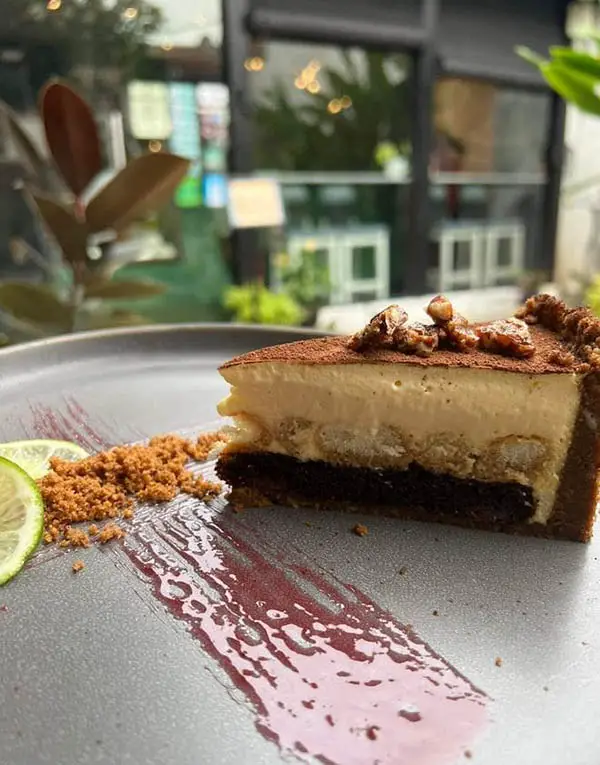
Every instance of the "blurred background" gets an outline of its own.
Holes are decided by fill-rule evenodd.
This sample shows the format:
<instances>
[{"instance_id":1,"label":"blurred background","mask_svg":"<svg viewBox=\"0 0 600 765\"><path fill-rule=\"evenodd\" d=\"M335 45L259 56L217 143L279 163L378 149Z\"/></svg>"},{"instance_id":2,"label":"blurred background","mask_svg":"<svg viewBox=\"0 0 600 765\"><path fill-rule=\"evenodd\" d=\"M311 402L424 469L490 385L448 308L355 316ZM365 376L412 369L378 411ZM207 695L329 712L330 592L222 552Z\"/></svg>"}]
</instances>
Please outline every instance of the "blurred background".
<instances>
[{"instance_id":1,"label":"blurred background","mask_svg":"<svg viewBox=\"0 0 600 765\"><path fill-rule=\"evenodd\" d=\"M343 332L355 331L378 309L397 301L417 311L433 293L446 292L471 320L506 317L523 297L544 288L575 302L592 293L600 264L600 122L570 107L548 88L538 71L514 53L522 44L543 52L568 40L579 27L599 27L598 3L535 0L0 0L0 96L41 153L47 152L36 104L41 87L52 77L64 77L90 103L101 132L105 170L94 182L98 188L140 153L174 152L191 160L190 169L168 205L111 245L109 255L115 280L148 279L161 284L155 295L121 295L117 308L120 323L230 321L305 325ZM26 163L4 116L0 116L0 283L18 280L59 290L66 276L59 250L22 195ZM49 334L41 325L0 294L0 335L6 344Z\"/></svg>"}]
</instances>

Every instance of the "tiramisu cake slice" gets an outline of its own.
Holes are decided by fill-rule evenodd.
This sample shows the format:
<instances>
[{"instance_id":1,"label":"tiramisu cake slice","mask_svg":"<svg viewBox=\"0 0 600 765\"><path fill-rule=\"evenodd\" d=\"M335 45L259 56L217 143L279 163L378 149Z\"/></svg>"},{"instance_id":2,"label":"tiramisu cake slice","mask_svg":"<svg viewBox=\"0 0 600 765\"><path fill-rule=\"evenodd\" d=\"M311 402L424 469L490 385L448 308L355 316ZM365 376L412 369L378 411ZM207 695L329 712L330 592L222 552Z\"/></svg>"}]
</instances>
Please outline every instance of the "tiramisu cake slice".
<instances>
[{"instance_id":1,"label":"tiramisu cake slice","mask_svg":"<svg viewBox=\"0 0 600 765\"><path fill-rule=\"evenodd\" d=\"M218 474L232 487L232 501L245 505L269 503L343 509L584 541L590 538L595 511L600 419L600 321L586 309L569 309L560 300L544 295L530 299L514 318L475 326L456 314L447 299L438 296L428 306L431 325L410 324L401 308L392 306L376 316L363 331L352 337L324 337L255 351L229 361L219 370L231 387L230 396L219 405L220 414L234 418L234 434L218 460Z\"/></svg>"}]
</instances>

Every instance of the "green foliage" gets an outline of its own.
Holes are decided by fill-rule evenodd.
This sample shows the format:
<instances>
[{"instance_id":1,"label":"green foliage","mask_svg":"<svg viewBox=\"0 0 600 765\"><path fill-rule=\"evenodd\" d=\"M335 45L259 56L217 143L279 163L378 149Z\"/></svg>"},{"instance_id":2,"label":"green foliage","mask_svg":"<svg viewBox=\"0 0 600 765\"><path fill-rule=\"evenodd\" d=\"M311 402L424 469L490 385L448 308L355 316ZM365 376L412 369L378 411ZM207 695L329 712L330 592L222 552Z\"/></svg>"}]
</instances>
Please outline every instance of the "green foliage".
<instances>
[{"instance_id":1,"label":"green foliage","mask_svg":"<svg viewBox=\"0 0 600 765\"><path fill-rule=\"evenodd\" d=\"M600 316L600 276L597 276L588 286L585 295L585 304L598 316Z\"/></svg>"},{"instance_id":2,"label":"green foliage","mask_svg":"<svg viewBox=\"0 0 600 765\"><path fill-rule=\"evenodd\" d=\"M352 57L346 53L343 69L323 68L319 74L321 89L302 105L292 104L282 81L276 84L263 103L256 105L255 114L258 149L257 163L259 167L288 171L354 171L377 170L376 148L383 141L390 141L400 146L404 154L410 134L410 111L407 78L395 83L389 77L386 64L395 63L400 70L409 64L404 57L372 52L365 56L366 72L359 72ZM345 97L350 99L352 107L333 114L328 109L329 101Z\"/></svg>"},{"instance_id":3,"label":"green foliage","mask_svg":"<svg viewBox=\"0 0 600 765\"><path fill-rule=\"evenodd\" d=\"M304 315L301 307L293 297L284 293L279 294L271 291L261 284L249 284L241 286L231 286L226 290L223 303L225 308L229 311L236 322L243 323L284 326L301 324Z\"/></svg>"},{"instance_id":4,"label":"green foliage","mask_svg":"<svg viewBox=\"0 0 600 765\"><path fill-rule=\"evenodd\" d=\"M519 46L516 50L517 54L538 68L540 72L550 87L563 98L585 112L593 115L600 116L600 57L594 54L574 50L569 47L552 46L549 50L549 58L545 59L527 48Z\"/></svg>"},{"instance_id":5,"label":"green foliage","mask_svg":"<svg viewBox=\"0 0 600 765\"><path fill-rule=\"evenodd\" d=\"M320 262L318 252L308 251L303 251L300 263L296 266L285 265L282 270L282 282L286 292L298 303L306 308L314 308L324 304L327 299L330 287L330 280L327 266Z\"/></svg>"}]
</instances>

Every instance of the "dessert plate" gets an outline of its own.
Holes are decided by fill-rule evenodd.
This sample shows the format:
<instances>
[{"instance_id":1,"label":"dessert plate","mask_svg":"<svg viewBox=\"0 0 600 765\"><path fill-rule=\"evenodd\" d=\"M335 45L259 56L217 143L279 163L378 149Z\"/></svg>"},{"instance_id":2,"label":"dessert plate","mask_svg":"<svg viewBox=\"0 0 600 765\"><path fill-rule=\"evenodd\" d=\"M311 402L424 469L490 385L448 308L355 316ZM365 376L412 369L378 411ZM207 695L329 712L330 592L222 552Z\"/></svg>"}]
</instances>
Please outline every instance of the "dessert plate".
<instances>
[{"instance_id":1,"label":"dessert plate","mask_svg":"<svg viewBox=\"0 0 600 765\"><path fill-rule=\"evenodd\" d=\"M148 765L258 765L285 762L452 764L471 758L479 764L530 763L585 765L600 760L600 732L596 719L600 701L600 637L600 541L588 545L512 537L439 526L285 508L262 508L235 515L222 498L208 506L191 499L138 511L124 542L74 553L45 548L0 595L0 761L15 765L144 763ZM9 348L0 353L0 442L34 438L68 439L91 451L165 432L215 429L215 405L227 390L216 369L227 358L266 345L308 337L310 332L225 326L178 326L93 333ZM86 570L74 576L71 563L83 558ZM366 537L351 533L357 521L367 526Z\"/></svg>"}]
</instances>

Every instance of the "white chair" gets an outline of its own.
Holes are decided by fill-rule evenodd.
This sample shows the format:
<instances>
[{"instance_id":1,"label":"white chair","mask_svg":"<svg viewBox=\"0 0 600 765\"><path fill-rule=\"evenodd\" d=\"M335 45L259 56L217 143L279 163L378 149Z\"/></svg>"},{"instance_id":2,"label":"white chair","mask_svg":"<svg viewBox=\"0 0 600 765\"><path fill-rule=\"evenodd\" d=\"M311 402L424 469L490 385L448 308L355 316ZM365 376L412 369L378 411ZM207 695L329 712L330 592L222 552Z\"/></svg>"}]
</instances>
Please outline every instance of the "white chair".
<instances>
[{"instance_id":1,"label":"white chair","mask_svg":"<svg viewBox=\"0 0 600 765\"><path fill-rule=\"evenodd\" d=\"M437 245L438 253L438 261L437 268L432 271L430 275L431 286L437 291L441 293L457 288L475 288L481 286L483 282L484 256L485 240L484 229L480 221L445 221L434 227L432 234L432 241ZM466 254L464 266L460 261L460 249Z\"/></svg>"},{"instance_id":2,"label":"white chair","mask_svg":"<svg viewBox=\"0 0 600 765\"><path fill-rule=\"evenodd\" d=\"M517 220L506 220L486 224L485 273L484 286L494 286L515 278L523 271L525 256L525 227L523 223ZM504 243L507 257L502 261L501 254L502 243Z\"/></svg>"}]
</instances>

